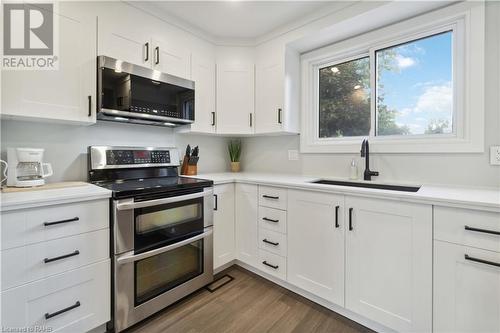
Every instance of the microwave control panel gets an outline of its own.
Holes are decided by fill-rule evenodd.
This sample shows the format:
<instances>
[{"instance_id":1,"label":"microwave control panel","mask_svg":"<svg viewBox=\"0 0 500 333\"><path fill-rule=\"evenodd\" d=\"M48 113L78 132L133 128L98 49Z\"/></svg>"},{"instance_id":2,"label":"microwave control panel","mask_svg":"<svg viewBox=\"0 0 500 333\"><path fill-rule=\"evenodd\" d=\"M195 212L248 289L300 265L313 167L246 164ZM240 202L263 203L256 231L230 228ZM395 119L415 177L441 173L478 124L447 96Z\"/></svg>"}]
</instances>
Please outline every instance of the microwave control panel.
<instances>
[{"instance_id":1,"label":"microwave control panel","mask_svg":"<svg viewBox=\"0 0 500 333\"><path fill-rule=\"evenodd\" d=\"M106 150L106 165L124 165L147 164L163 164L170 163L170 152L167 150Z\"/></svg>"}]
</instances>

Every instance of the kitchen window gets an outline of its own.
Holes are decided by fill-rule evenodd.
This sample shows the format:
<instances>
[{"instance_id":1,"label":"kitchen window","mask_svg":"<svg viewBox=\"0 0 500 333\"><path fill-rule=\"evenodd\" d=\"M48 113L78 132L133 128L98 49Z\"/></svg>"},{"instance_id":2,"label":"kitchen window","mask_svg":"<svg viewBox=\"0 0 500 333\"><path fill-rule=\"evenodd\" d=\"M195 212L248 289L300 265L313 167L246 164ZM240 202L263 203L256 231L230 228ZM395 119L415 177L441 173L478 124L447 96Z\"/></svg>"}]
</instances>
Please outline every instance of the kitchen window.
<instances>
[{"instance_id":1,"label":"kitchen window","mask_svg":"<svg viewBox=\"0 0 500 333\"><path fill-rule=\"evenodd\" d=\"M473 6L466 11L447 8L356 37L302 55L302 97L303 102L301 144L301 152L358 152L362 139L369 138L375 152L414 152L418 153L435 152L470 152L483 151L484 107L483 87L484 79L484 12L483 6Z\"/></svg>"}]
</instances>

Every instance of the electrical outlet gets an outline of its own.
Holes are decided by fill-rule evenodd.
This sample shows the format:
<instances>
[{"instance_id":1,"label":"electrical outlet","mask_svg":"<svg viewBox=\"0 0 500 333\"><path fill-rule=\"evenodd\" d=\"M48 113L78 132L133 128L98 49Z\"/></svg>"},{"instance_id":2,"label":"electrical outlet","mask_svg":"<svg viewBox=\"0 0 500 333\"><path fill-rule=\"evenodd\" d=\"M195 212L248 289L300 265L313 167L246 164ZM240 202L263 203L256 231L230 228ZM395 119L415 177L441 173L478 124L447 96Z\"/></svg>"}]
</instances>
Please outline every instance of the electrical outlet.
<instances>
[{"instance_id":1,"label":"electrical outlet","mask_svg":"<svg viewBox=\"0 0 500 333\"><path fill-rule=\"evenodd\" d=\"M289 161L294 161L299 160L299 155L298 150L288 150L288 157Z\"/></svg>"},{"instance_id":2,"label":"electrical outlet","mask_svg":"<svg viewBox=\"0 0 500 333\"><path fill-rule=\"evenodd\" d=\"M493 165L500 165L500 146L491 146L490 149L490 164Z\"/></svg>"}]
</instances>

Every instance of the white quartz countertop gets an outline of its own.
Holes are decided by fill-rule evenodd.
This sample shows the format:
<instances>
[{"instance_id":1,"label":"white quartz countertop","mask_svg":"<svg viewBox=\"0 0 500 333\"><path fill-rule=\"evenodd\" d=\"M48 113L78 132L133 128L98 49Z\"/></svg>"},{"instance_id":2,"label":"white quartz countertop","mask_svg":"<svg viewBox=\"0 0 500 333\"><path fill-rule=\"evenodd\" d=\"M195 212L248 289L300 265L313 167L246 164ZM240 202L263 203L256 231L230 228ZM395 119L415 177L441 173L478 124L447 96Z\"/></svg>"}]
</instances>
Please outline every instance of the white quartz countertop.
<instances>
[{"instance_id":1,"label":"white quartz countertop","mask_svg":"<svg viewBox=\"0 0 500 333\"><path fill-rule=\"evenodd\" d=\"M42 189L36 189L29 191L6 193L2 192L0 195L0 211L7 211L37 207L49 205L68 203L82 201L102 199L110 198L112 193L111 191L91 184L86 183L78 186L72 186L60 188Z\"/></svg>"},{"instance_id":2,"label":"white quartz countertop","mask_svg":"<svg viewBox=\"0 0 500 333\"><path fill-rule=\"evenodd\" d=\"M327 177L318 177L295 175L290 175L267 173L224 173L202 174L195 176L201 178L212 180L215 184L234 183L245 183L287 187L288 188L300 189L374 197L379 197L390 198L396 200L427 203L437 205L481 209L496 211L500 211L500 188L476 187L465 187L442 185L395 183L389 184L408 186L417 185L421 185L420 189L417 193L375 189L341 186L317 184L312 184L311 181L323 179L350 181L346 179ZM384 182L371 181L374 183L384 184Z\"/></svg>"}]
</instances>

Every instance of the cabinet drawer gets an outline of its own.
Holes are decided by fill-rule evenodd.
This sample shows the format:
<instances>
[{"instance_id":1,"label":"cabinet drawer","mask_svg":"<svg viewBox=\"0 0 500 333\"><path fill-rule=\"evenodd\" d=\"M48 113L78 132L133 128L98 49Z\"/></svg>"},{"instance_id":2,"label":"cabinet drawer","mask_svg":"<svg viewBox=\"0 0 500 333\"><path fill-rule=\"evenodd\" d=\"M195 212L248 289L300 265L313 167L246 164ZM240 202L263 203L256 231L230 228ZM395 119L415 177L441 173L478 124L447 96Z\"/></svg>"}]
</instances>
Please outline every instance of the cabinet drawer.
<instances>
[{"instance_id":1,"label":"cabinet drawer","mask_svg":"<svg viewBox=\"0 0 500 333\"><path fill-rule=\"evenodd\" d=\"M110 227L109 226L109 201L105 199L101 200L83 202L61 205L57 205L11 212L2 213L1 235L2 239L2 250L74 235Z\"/></svg>"},{"instance_id":2,"label":"cabinet drawer","mask_svg":"<svg viewBox=\"0 0 500 333\"><path fill-rule=\"evenodd\" d=\"M279 209L286 210L287 204L287 190L282 188L263 186L259 186L259 205L261 206Z\"/></svg>"},{"instance_id":3,"label":"cabinet drawer","mask_svg":"<svg viewBox=\"0 0 500 333\"><path fill-rule=\"evenodd\" d=\"M442 207L435 207L434 212L434 237L435 239L493 251L500 252L500 213L489 212L461 209Z\"/></svg>"},{"instance_id":4,"label":"cabinet drawer","mask_svg":"<svg viewBox=\"0 0 500 333\"><path fill-rule=\"evenodd\" d=\"M281 256L286 258L287 252L286 235L279 233L263 229L259 229L259 248Z\"/></svg>"},{"instance_id":5,"label":"cabinet drawer","mask_svg":"<svg viewBox=\"0 0 500 333\"><path fill-rule=\"evenodd\" d=\"M259 227L264 229L282 233L286 234L287 215L286 211L261 206L259 209Z\"/></svg>"},{"instance_id":6,"label":"cabinet drawer","mask_svg":"<svg viewBox=\"0 0 500 333\"><path fill-rule=\"evenodd\" d=\"M259 257L258 268L265 272L275 276L281 279L286 280L286 258L280 256L270 252L260 249L259 252Z\"/></svg>"},{"instance_id":7,"label":"cabinet drawer","mask_svg":"<svg viewBox=\"0 0 500 333\"><path fill-rule=\"evenodd\" d=\"M4 290L40 279L107 259L109 258L109 229L104 229L96 231L35 244L9 249L2 252L2 290ZM47 258L49 262L45 262Z\"/></svg>"},{"instance_id":8,"label":"cabinet drawer","mask_svg":"<svg viewBox=\"0 0 500 333\"><path fill-rule=\"evenodd\" d=\"M110 259L102 262L74 270L16 288L11 289L2 293L2 301L10 306L2 306L2 327L24 327L41 326L50 327L51 331L66 332L86 332L110 320Z\"/></svg>"},{"instance_id":9,"label":"cabinet drawer","mask_svg":"<svg viewBox=\"0 0 500 333\"><path fill-rule=\"evenodd\" d=\"M499 314L500 304L500 268L492 264L470 260L472 258L500 264L500 253L439 241L434 241L434 332L442 333L449 332L500 332L500 318ZM469 260L465 258L465 254L469 256Z\"/></svg>"}]
</instances>

